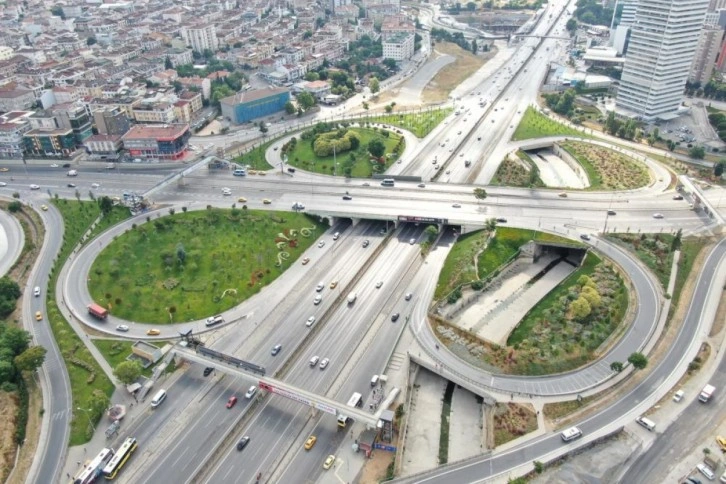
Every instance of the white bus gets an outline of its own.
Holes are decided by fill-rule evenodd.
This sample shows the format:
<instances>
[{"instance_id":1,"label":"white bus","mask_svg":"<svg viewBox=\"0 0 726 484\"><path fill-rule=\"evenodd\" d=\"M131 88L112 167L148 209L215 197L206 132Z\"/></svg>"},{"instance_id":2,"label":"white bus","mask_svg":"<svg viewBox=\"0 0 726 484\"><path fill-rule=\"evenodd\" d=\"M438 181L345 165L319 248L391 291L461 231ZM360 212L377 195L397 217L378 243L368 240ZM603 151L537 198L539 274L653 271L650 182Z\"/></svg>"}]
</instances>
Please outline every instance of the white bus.
<instances>
[{"instance_id":1,"label":"white bus","mask_svg":"<svg viewBox=\"0 0 726 484\"><path fill-rule=\"evenodd\" d=\"M127 438L107 465L104 467L103 472L104 477L108 480L113 480L121 469L138 447L137 442L135 438Z\"/></svg>"},{"instance_id":2,"label":"white bus","mask_svg":"<svg viewBox=\"0 0 726 484\"><path fill-rule=\"evenodd\" d=\"M74 484L89 484L94 482L100 475L104 468L114 455L113 449L109 448L104 448L84 469L73 481Z\"/></svg>"}]
</instances>

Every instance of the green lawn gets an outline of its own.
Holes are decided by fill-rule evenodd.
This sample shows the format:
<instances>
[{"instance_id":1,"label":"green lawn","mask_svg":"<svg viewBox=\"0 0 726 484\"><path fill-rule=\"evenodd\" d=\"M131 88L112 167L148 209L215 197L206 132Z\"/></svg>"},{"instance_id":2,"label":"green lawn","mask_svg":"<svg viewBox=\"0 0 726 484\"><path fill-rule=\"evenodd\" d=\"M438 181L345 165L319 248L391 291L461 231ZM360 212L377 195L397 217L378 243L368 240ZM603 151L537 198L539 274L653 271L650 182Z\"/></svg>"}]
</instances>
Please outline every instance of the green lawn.
<instances>
[{"instance_id":1,"label":"green lawn","mask_svg":"<svg viewBox=\"0 0 726 484\"><path fill-rule=\"evenodd\" d=\"M139 226L120 236L101 253L91 268L89 290L95 302L108 308L115 316L132 321L154 323L175 323L200 319L226 310L239 304L273 281L298 259L299 255L317 239L327 227L300 213L210 209L205 211L174 214Z\"/></svg>"},{"instance_id":2,"label":"green lawn","mask_svg":"<svg viewBox=\"0 0 726 484\"><path fill-rule=\"evenodd\" d=\"M512 138L515 141L528 139L562 135L566 136L589 137L581 132L550 119L536 110L532 107L528 107Z\"/></svg>"},{"instance_id":3,"label":"green lawn","mask_svg":"<svg viewBox=\"0 0 726 484\"><path fill-rule=\"evenodd\" d=\"M248 152L233 159L233 161L242 165L248 165L250 169L264 171L274 168L266 161L266 152L270 145L279 138L268 141Z\"/></svg>"},{"instance_id":4,"label":"green lawn","mask_svg":"<svg viewBox=\"0 0 726 484\"><path fill-rule=\"evenodd\" d=\"M127 360L127 356L133 353L131 349L134 342L127 340L109 340L93 339L93 342L105 358L111 367L114 368L120 363ZM142 376L151 377L152 371L155 365L152 365L142 371ZM165 345L166 342L156 341L151 344L161 347Z\"/></svg>"},{"instance_id":5,"label":"green lawn","mask_svg":"<svg viewBox=\"0 0 726 484\"><path fill-rule=\"evenodd\" d=\"M45 318L50 324L56 341L63 356L70 380L74 408L94 409L93 413L73 410L70 433L69 445L79 445L88 442L93 434L88 422L89 416L96 425L103 416L103 409L93 404L99 399L92 397L95 391L110 398L114 389L113 383L107 378L95 360L66 321L67 313L62 313L57 304L53 289L55 285L60 264L55 264L46 294L48 313ZM96 202L59 199L52 201L63 215L65 228L63 245L57 260L62 263L67 260L70 252L100 213ZM102 231L129 215L128 211L117 207L108 217L101 220L94 232Z\"/></svg>"},{"instance_id":6,"label":"green lawn","mask_svg":"<svg viewBox=\"0 0 726 484\"><path fill-rule=\"evenodd\" d=\"M358 149L342 153L336 153L336 156L319 157L313 152L311 140L304 140L299 138L294 148L288 155L288 164L311 172L343 176L347 165L351 167L350 176L358 178L366 178L371 176L374 171L367 148L369 142L374 139L380 139L386 147L386 154L393 153L394 148L402 137L389 130L385 130L390 133L388 137L381 135L378 128L347 128L351 131L355 132L360 142ZM396 161L395 155L386 160L386 168ZM334 166L337 161L337 170Z\"/></svg>"},{"instance_id":7,"label":"green lawn","mask_svg":"<svg viewBox=\"0 0 726 484\"><path fill-rule=\"evenodd\" d=\"M409 131L419 138L423 138L426 136L448 116L453 112L453 108L440 108L442 109L424 110L414 113L398 114L394 113L383 115L367 116L360 121L367 121L373 123L382 123L398 127Z\"/></svg>"}]
</instances>

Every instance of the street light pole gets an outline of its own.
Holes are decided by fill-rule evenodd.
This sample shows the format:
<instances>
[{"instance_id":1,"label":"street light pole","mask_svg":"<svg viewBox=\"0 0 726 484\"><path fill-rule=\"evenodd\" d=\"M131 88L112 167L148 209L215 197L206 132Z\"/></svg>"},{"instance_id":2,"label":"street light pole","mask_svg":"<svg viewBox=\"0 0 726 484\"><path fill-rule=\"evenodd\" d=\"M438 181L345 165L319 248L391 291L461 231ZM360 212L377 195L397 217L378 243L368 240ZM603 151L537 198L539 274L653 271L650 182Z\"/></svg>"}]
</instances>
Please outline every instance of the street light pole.
<instances>
[{"instance_id":1,"label":"street light pole","mask_svg":"<svg viewBox=\"0 0 726 484\"><path fill-rule=\"evenodd\" d=\"M90 410L91 409L85 409L78 407L76 407L76 409L84 412L85 413L86 413L89 423L91 425L94 435L96 430L95 426L92 421L89 414Z\"/></svg>"}]
</instances>

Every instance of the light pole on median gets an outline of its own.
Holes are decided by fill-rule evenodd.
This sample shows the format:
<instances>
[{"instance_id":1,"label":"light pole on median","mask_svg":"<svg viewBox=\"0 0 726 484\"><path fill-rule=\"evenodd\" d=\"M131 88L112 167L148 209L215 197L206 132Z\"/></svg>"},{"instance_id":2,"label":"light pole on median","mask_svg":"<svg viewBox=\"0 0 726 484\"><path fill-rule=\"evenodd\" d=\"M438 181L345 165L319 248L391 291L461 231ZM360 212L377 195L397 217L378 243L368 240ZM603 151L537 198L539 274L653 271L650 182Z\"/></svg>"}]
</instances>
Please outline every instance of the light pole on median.
<instances>
[{"instance_id":1,"label":"light pole on median","mask_svg":"<svg viewBox=\"0 0 726 484\"><path fill-rule=\"evenodd\" d=\"M90 417L90 413L91 409L86 409L78 407L76 407L76 409L84 412L85 413L92 428L93 434L95 434L96 429Z\"/></svg>"}]
</instances>

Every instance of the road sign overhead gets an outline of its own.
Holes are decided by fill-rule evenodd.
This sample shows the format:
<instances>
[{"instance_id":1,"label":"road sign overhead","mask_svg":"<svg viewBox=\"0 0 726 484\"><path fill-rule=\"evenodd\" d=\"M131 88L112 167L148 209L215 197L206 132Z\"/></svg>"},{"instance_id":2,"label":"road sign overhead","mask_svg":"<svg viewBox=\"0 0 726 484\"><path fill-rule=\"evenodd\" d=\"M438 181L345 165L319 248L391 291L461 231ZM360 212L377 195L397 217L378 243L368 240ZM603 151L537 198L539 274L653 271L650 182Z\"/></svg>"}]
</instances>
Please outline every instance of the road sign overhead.
<instances>
[{"instance_id":1,"label":"road sign overhead","mask_svg":"<svg viewBox=\"0 0 726 484\"><path fill-rule=\"evenodd\" d=\"M398 215L398 221L405 222L427 223L444 224L448 224L448 219L436 218L430 217L412 216Z\"/></svg>"}]
</instances>

